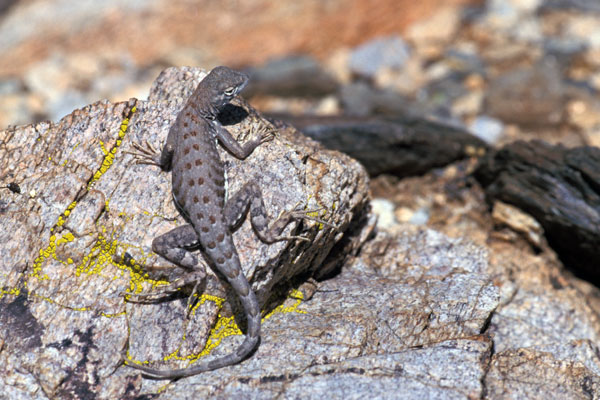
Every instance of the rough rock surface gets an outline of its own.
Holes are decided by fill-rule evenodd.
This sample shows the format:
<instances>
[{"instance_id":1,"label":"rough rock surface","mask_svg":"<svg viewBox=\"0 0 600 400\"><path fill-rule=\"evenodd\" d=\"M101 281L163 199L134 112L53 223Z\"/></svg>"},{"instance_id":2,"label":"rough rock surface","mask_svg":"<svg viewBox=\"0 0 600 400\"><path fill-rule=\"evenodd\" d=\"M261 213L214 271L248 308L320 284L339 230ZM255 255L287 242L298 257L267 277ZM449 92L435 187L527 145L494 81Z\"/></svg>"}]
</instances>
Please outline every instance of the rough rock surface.
<instances>
[{"instance_id":1,"label":"rough rock surface","mask_svg":"<svg viewBox=\"0 0 600 400\"><path fill-rule=\"evenodd\" d=\"M375 199L385 193L395 206L394 213L398 220L416 219L410 215L426 215L425 221L421 223L446 235L472 241L487 250L486 272L491 278L500 295L498 306L493 312L483 332L492 340L492 349L485 368L483 398L492 399L520 398L561 399L582 399L600 397L599 377L600 351L597 344L600 338L600 289L573 276L561 263L539 233L540 225L529 223L533 219L521 211L494 204L495 209L502 207L502 216L490 214L484 192L469 175L476 165L476 160L471 160L434 171L421 177L406 178L394 183L395 178L381 176L372 181L371 186Z\"/></svg>"},{"instance_id":2,"label":"rough rock surface","mask_svg":"<svg viewBox=\"0 0 600 400\"><path fill-rule=\"evenodd\" d=\"M150 166L135 165L127 151L132 143L147 140L158 148L181 106L203 75L200 69L169 69L158 79L147 102L133 100L116 104L100 102L76 111L56 124L46 123L15 128L0 133L2 179L17 182L22 192L3 191L0 209L2 217L0 260L1 269L0 340L3 392L19 397L80 398L122 398L137 391L140 381L136 371L119 366L121 350L128 349L128 357L134 361L160 360L162 364L185 364L211 351L223 340L215 354L232 350L226 343L242 338L230 310L224 310L214 331L210 332L225 298L235 300L212 274L201 297L187 322L184 296L150 304L126 302L127 293L148 291L165 281L157 281L173 266L151 253L151 239L184 222L173 206L170 193L170 176ZM234 236L243 267L263 305L269 310L282 301L278 291L290 289L295 277L328 274L366 237L344 232L367 221L367 178L363 167L345 155L323 149L291 128L278 131L275 140L264 145L243 163L222 151L228 170L229 190L234 192L248 179L255 178L264 191L268 212L275 217L281 211L299 205L339 228L307 221L292 228L294 234L307 236L311 241L280 242L268 247L256 239L249 224L244 224ZM225 123L240 140L253 129L270 125L241 100L221 117ZM124 265L116 260L126 251L136 259L135 265ZM150 276L140 263L162 272Z\"/></svg>"}]
</instances>

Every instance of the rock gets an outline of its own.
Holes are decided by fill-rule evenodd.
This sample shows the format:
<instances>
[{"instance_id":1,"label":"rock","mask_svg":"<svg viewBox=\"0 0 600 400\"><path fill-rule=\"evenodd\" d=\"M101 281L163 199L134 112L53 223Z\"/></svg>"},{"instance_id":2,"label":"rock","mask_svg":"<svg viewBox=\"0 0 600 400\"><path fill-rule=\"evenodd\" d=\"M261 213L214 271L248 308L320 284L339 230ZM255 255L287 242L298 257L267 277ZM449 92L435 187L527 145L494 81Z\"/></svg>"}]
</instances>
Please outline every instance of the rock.
<instances>
[{"instance_id":1,"label":"rock","mask_svg":"<svg viewBox=\"0 0 600 400\"><path fill-rule=\"evenodd\" d=\"M541 141L524 142L516 141L499 150L491 152L482 158L479 165L474 173L475 177L485 189L488 200L499 200L514 205L534 217L541 225L550 244L561 257L567 266L596 284L600 283L600 276L596 261L600 256L600 174L600 149L587 146L568 149L560 145L551 145Z\"/></svg>"},{"instance_id":2,"label":"rock","mask_svg":"<svg viewBox=\"0 0 600 400\"><path fill-rule=\"evenodd\" d=\"M371 200L371 209L372 213L378 217L377 222L377 226L381 228L388 228L396 224L394 213L394 207L393 203L386 199L380 198L376 198Z\"/></svg>"},{"instance_id":3,"label":"rock","mask_svg":"<svg viewBox=\"0 0 600 400\"><path fill-rule=\"evenodd\" d=\"M542 246L543 229L539 223L534 218L515 207L497 200L493 206L492 215L495 225L500 227L507 226L515 232L524 236L529 243L538 248Z\"/></svg>"},{"instance_id":4,"label":"rock","mask_svg":"<svg viewBox=\"0 0 600 400\"><path fill-rule=\"evenodd\" d=\"M479 114L483 105L484 97L484 93L478 89L473 91L469 92L462 96L457 98L452 104L451 109L453 114L463 117L467 116L471 116ZM473 121L471 124L471 131L473 128Z\"/></svg>"},{"instance_id":5,"label":"rock","mask_svg":"<svg viewBox=\"0 0 600 400\"><path fill-rule=\"evenodd\" d=\"M554 9L571 9L586 12L591 12L600 13L600 5L594 2L590 2L585 0L545 0L543 4L543 10Z\"/></svg>"},{"instance_id":6,"label":"rock","mask_svg":"<svg viewBox=\"0 0 600 400\"><path fill-rule=\"evenodd\" d=\"M591 98L582 98L570 101L566 107L566 116L569 122L583 131L590 131L600 128L600 102L591 96L588 96Z\"/></svg>"},{"instance_id":7,"label":"rock","mask_svg":"<svg viewBox=\"0 0 600 400\"><path fill-rule=\"evenodd\" d=\"M31 197L4 189L1 202L0 259L0 356L2 393L12 392L17 398L32 398L36 392L59 398L122 398L139 392L142 382L136 370L118 366L123 348L134 360L158 360L161 367L187 364L185 357L193 360L206 346L211 355L227 352L241 339L231 314L237 315L235 301L219 311L225 299L235 299L211 271L198 306L186 321L186 294L150 304L125 302L126 292L150 291L159 283L137 263L167 270L173 266L151 252L151 239L184 222L175 209L170 196L170 176L153 167L133 164L131 155L124 153L135 142L148 141L159 147L182 105L203 75L197 68L167 69L155 82L148 101L131 100L125 103L98 102L75 111L56 124L47 122L1 131L0 171ZM340 153L328 151L291 128L280 129L275 140L261 146L243 163L222 151L228 170L229 191L235 192L247 179L255 178L264 191L268 212L274 216L300 202L340 228L307 222L294 227L294 234L311 236L311 241L262 245L246 221L234 235L244 268L262 305L269 311L299 276L328 275L356 251L366 236L361 229L367 221L367 177L361 165ZM252 125L270 125L241 99L220 117L237 138L246 138ZM137 262L127 266L117 261L126 250ZM223 314L218 321L230 330L211 330L219 312ZM212 351L221 340L223 345Z\"/></svg>"},{"instance_id":8,"label":"rock","mask_svg":"<svg viewBox=\"0 0 600 400\"><path fill-rule=\"evenodd\" d=\"M371 175L392 174L401 177L424 173L433 168L439 167L460 159L485 153L487 145L482 141L465 130L452 124L417 116L389 118L365 117L298 117L278 115L278 117L288 122L310 137L322 143L325 147L343 152L360 161Z\"/></svg>"},{"instance_id":9,"label":"rock","mask_svg":"<svg viewBox=\"0 0 600 400\"><path fill-rule=\"evenodd\" d=\"M561 121L564 104L564 89L560 73L555 63L547 60L532 68L521 68L510 71L493 80L490 85L486 98L486 113L501 120L506 123L512 123L531 126L540 126L556 124Z\"/></svg>"},{"instance_id":10,"label":"rock","mask_svg":"<svg viewBox=\"0 0 600 400\"><path fill-rule=\"evenodd\" d=\"M478 116L473 120L469 126L469 129L474 135L490 145L496 144L503 134L504 126L501 122L493 118L485 116Z\"/></svg>"},{"instance_id":11,"label":"rock","mask_svg":"<svg viewBox=\"0 0 600 400\"><path fill-rule=\"evenodd\" d=\"M562 264L543 239L538 245L531 246L526 235L513 235L510 241L499 235L507 230L500 226L494 227L494 220L483 200L484 194L478 185L470 185L464 161L422 176L409 178L399 181L383 176L372 180L372 189L380 184L397 205L414 209L424 202L439 197L431 206L428 226L451 237L459 237L473 242L485 249L487 264L481 271L492 278L499 295L499 302L482 334L494 344L484 380L484 398L502 399L509 398L529 398L540 393L543 398L594 398L600 396L600 388L596 383L600 376L600 358L597 344L600 339L600 289L573 276ZM372 263L380 266L380 270L391 268L408 272L411 268L386 260L373 259ZM510 218L514 227L524 224L515 224L524 213L519 211ZM386 245L380 245L379 254L386 254ZM390 229L404 230L409 228L402 225ZM373 196L382 196L377 190L373 189Z\"/></svg>"},{"instance_id":12,"label":"rock","mask_svg":"<svg viewBox=\"0 0 600 400\"><path fill-rule=\"evenodd\" d=\"M466 394L476 399L483 394L482 381L491 350L491 340L480 332L498 301L498 291L486 273L485 251L472 244L448 237L427 229L402 225L391 231L380 232L362 251L360 257L350 264L335 278L322 282L310 301L299 303L296 312L275 315L264 323L263 342L254 356L239 366L211 372L172 383L159 397L173 400L184 394L198 398L231 397L235 395L255 398L270 397L275 392L286 398L341 398L356 397L397 398L399 393L406 398L464 398ZM289 308L293 303L290 298L284 305ZM157 390L148 390L141 393L152 394ZM402 388L400 392L389 388Z\"/></svg>"},{"instance_id":13,"label":"rock","mask_svg":"<svg viewBox=\"0 0 600 400\"><path fill-rule=\"evenodd\" d=\"M378 90L363 82L358 82L342 86L339 94L344 114L352 116L367 116L375 114L388 116L409 115L417 112L417 107L406 97L392 90Z\"/></svg>"},{"instance_id":14,"label":"rock","mask_svg":"<svg viewBox=\"0 0 600 400\"><path fill-rule=\"evenodd\" d=\"M332 75L321 68L321 67L313 58L306 56L292 56L273 60L260 67L249 70L250 77L250 81L243 93L246 96L265 95L269 95L289 97L312 97L325 96L334 93L338 87L338 83Z\"/></svg>"},{"instance_id":15,"label":"rock","mask_svg":"<svg viewBox=\"0 0 600 400\"><path fill-rule=\"evenodd\" d=\"M398 36L378 38L370 41L359 46L350 54L349 61L349 70L356 75L373 79L380 72L385 69L400 70L408 60L410 56L410 47Z\"/></svg>"},{"instance_id":16,"label":"rock","mask_svg":"<svg viewBox=\"0 0 600 400\"><path fill-rule=\"evenodd\" d=\"M544 349L520 349L501 353L495 357L485 381L488 399L530 398L533 393L540 398L573 399L593 398L598 393L600 386L597 369L590 369L579 362L568 359L555 358ZM593 352L599 350L589 342L589 349L587 355L596 358ZM580 344L574 343L564 347L568 349Z\"/></svg>"},{"instance_id":17,"label":"rock","mask_svg":"<svg viewBox=\"0 0 600 400\"><path fill-rule=\"evenodd\" d=\"M454 71L463 72L484 76L486 72L486 68L485 64L477 52L464 50L459 48L451 47L444 53L444 62L448 64Z\"/></svg>"},{"instance_id":18,"label":"rock","mask_svg":"<svg viewBox=\"0 0 600 400\"><path fill-rule=\"evenodd\" d=\"M535 13L544 1L545 0L509 0L508 2L517 10L521 13L531 13L529 14ZM491 0L492 3L499 3L499 0Z\"/></svg>"},{"instance_id":19,"label":"rock","mask_svg":"<svg viewBox=\"0 0 600 400\"><path fill-rule=\"evenodd\" d=\"M596 48L600 47L600 30L599 26L600 22L600 15L589 13L585 15L578 15L577 18L571 18L567 20L564 28L564 35L567 37L582 40L592 48Z\"/></svg>"},{"instance_id":20,"label":"rock","mask_svg":"<svg viewBox=\"0 0 600 400\"><path fill-rule=\"evenodd\" d=\"M557 60L559 66L563 68L567 68L570 66L574 59L581 55L585 55L588 48L587 43L581 39L565 38L551 37L546 39L545 38L543 45L546 56L551 57Z\"/></svg>"}]
</instances>

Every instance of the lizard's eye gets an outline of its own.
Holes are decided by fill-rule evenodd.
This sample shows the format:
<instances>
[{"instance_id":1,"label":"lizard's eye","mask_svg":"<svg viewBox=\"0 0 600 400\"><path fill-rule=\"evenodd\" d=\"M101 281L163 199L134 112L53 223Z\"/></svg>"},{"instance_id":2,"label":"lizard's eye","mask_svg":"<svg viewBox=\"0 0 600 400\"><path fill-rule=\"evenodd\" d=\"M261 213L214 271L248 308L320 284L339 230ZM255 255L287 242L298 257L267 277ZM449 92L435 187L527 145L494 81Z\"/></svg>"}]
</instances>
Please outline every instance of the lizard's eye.
<instances>
[{"instance_id":1,"label":"lizard's eye","mask_svg":"<svg viewBox=\"0 0 600 400\"><path fill-rule=\"evenodd\" d=\"M232 87L228 88L224 91L225 95L229 96L233 96L235 93L235 87Z\"/></svg>"}]
</instances>

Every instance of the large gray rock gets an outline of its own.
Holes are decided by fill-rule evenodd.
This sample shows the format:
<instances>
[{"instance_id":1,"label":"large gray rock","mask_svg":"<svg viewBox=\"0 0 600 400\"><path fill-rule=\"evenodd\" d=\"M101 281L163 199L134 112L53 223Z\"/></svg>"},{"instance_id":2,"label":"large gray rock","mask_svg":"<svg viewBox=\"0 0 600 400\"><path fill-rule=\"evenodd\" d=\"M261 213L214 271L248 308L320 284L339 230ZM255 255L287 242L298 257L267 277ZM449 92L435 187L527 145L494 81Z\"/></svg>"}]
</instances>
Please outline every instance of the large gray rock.
<instances>
[{"instance_id":1,"label":"large gray rock","mask_svg":"<svg viewBox=\"0 0 600 400\"><path fill-rule=\"evenodd\" d=\"M221 309L223 299L235 300L214 274L210 274L197 307L186 321L185 295L150 304L126 302L127 293L148 292L161 283L159 276L172 274L149 274L140 265L171 271L173 266L151 252L151 239L185 222L172 205L169 175L154 167L134 164L132 156L124 152L135 142L146 140L159 147L179 110L204 73L195 69L169 69L157 81L148 100L114 104L100 102L73 112L56 124L47 122L0 131L0 177L21 186L22 195L4 189L0 203L1 224L0 273L0 356L2 392L25 398L90 398L119 398L136 391L140 381L137 371L120 366L120 352L128 348L128 358L141 361L159 360L161 366L187 365L189 360L211 351L217 340L242 338L228 307ZM357 228L367 220L367 177L363 168L349 157L324 149L291 128L277 131L276 139L261 146L244 162L222 152L228 171L230 193L236 191L247 179L256 179L263 191L268 212L274 218L285 209L302 206L338 228L307 221L288 228L293 234L306 236L310 241L281 242L268 246L258 240L247 222L233 235L244 269L266 311L298 280L330 273L357 249L364 237ZM271 125L241 100L222 117L234 135L243 141L252 129ZM230 331L210 332L220 312ZM137 262L132 266L117 261L127 251ZM222 345L216 353L232 350Z\"/></svg>"}]
</instances>

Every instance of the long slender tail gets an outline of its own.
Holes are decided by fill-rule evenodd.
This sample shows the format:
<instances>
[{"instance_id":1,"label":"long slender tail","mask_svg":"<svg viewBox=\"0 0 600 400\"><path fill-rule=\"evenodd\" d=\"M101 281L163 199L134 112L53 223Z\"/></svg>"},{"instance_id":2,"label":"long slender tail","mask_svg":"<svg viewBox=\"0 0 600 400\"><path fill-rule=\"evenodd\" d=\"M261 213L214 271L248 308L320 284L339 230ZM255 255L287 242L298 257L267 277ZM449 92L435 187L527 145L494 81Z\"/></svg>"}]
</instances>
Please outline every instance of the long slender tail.
<instances>
[{"instance_id":1,"label":"long slender tail","mask_svg":"<svg viewBox=\"0 0 600 400\"><path fill-rule=\"evenodd\" d=\"M234 352L222 357L198 365L180 369L162 370L157 370L146 366L135 364L126 364L130 367L141 370L149 377L159 379L173 379L185 377L239 363L247 357L257 345L260 339L260 328L261 320L260 309L255 295L241 269L239 263L239 259L236 254L232 258L233 264L231 270L224 270L222 271L233 288L240 298L243 307L247 318L247 333L244 341Z\"/></svg>"}]
</instances>

